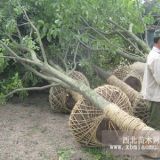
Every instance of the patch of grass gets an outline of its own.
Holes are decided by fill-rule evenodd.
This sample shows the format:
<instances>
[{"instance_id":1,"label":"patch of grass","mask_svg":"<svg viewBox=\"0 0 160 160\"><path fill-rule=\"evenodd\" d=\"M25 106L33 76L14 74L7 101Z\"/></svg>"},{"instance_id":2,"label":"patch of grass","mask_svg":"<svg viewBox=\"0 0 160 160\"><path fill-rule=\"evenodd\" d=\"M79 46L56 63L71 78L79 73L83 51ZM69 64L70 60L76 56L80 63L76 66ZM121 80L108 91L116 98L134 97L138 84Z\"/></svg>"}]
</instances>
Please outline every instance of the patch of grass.
<instances>
[{"instance_id":1,"label":"patch of grass","mask_svg":"<svg viewBox=\"0 0 160 160\"><path fill-rule=\"evenodd\" d=\"M116 160L116 159L111 153L107 152L102 149L98 148L86 148L82 149L86 152L87 152L93 155L95 159L93 160Z\"/></svg>"},{"instance_id":2,"label":"patch of grass","mask_svg":"<svg viewBox=\"0 0 160 160\"><path fill-rule=\"evenodd\" d=\"M83 148L81 149L77 151L74 149L62 149L58 151L58 154L59 160L71 160L71 158L73 154L77 154L77 152L83 154L83 156L81 155L80 157L82 156L83 158L80 159L83 160L117 160L117 158L116 158L110 153L105 151L105 150L98 148ZM85 159L84 156L84 154L85 155ZM81 152L79 151L81 150Z\"/></svg>"},{"instance_id":3,"label":"patch of grass","mask_svg":"<svg viewBox=\"0 0 160 160\"><path fill-rule=\"evenodd\" d=\"M58 151L58 154L59 160L70 160L71 155L76 152L72 149L62 149Z\"/></svg>"}]
</instances>

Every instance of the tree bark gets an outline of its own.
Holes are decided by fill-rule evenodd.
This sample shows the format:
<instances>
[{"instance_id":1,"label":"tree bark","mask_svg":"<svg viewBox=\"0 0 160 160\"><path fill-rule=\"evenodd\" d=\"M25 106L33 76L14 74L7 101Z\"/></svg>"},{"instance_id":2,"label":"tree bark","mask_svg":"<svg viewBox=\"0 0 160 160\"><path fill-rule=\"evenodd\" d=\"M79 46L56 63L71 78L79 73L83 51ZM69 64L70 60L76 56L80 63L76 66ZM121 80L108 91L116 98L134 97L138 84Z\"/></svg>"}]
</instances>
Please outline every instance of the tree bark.
<instances>
[{"instance_id":1,"label":"tree bark","mask_svg":"<svg viewBox=\"0 0 160 160\"><path fill-rule=\"evenodd\" d=\"M146 59L142 57L138 56L134 56L124 52L120 50L117 50L116 53L129 60L142 62L146 62Z\"/></svg>"}]
</instances>

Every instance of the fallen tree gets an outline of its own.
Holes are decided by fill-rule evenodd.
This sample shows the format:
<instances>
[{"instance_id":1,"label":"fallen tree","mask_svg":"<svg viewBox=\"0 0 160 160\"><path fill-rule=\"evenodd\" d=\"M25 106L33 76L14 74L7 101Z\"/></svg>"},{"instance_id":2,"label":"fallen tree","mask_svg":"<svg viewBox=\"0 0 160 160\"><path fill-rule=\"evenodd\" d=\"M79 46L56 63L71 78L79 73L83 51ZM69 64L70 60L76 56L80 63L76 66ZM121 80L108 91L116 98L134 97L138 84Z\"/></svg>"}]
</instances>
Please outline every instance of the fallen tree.
<instances>
[{"instance_id":1,"label":"fallen tree","mask_svg":"<svg viewBox=\"0 0 160 160\"><path fill-rule=\"evenodd\" d=\"M144 123L138 118L136 118L121 110L118 106L113 103L110 103L102 97L89 87L87 86L82 82L78 82L69 77L68 75L56 66L56 64L52 64L52 66L49 64L47 58L41 38L38 30L31 20L29 18L25 10L23 10L25 17L34 31L36 33L39 44L43 59L41 60L37 55L35 51L29 48L24 47L22 44L18 43L11 38L10 39L11 42L15 44L16 48L12 48L12 47L9 42L8 45L5 41L1 40L0 43L7 53L7 55L3 56L0 57L3 58L8 58L13 60L19 63L39 77L48 81L52 84L51 85L45 86L43 88L51 87L56 85L60 85L70 90L72 90L81 94L92 103L95 107L100 108L105 111L105 113L117 126L123 130L133 130L131 131L140 130L147 130L151 131L155 130L148 126ZM34 90L35 88L24 88L20 89L15 90L17 91L30 90ZM29 56L25 54L18 54L19 51L23 51L27 52ZM42 87L39 87L35 89L42 89ZM14 93L15 91L11 92Z\"/></svg>"},{"instance_id":2,"label":"fallen tree","mask_svg":"<svg viewBox=\"0 0 160 160\"><path fill-rule=\"evenodd\" d=\"M64 70L68 70L72 69L76 60L76 64L78 70L83 72L88 78L92 86L96 87L100 82L93 78L94 74L90 64L95 64L104 68L111 69L121 64L126 64L131 63L134 61L145 61L146 54L149 52L144 49L149 47L145 44L143 35L144 29L138 15L142 13L142 10L138 11L137 5L133 2L131 4L129 0L126 0L122 6L119 4L123 3L123 0L115 1L110 0L106 2L92 1L83 2L79 4L79 1L74 2L74 0L62 2L56 2L52 7L52 2L48 0L43 0L39 3L28 0L17 0L13 2L7 0L0 6L2 11L0 14L3 21L0 20L1 34L1 38L7 39L9 36L18 42L30 48L34 48L39 58L40 58L39 45L38 47L37 38L35 32L30 26L21 10L21 6L25 7L30 17L38 29L49 61L52 60L57 64L61 66ZM6 83L6 85L10 85L12 82L7 83L7 81L15 71L19 73L19 79L22 80L22 86L26 87L39 85L37 83L44 81L37 77L29 71L25 72L26 70L20 68L18 64L10 61L2 60L8 63L8 68L4 66L3 73L0 75ZM88 12L87 9L91 5L98 9L96 14L94 7ZM1 91L5 94L15 88L10 88L6 92L2 88ZM7 14L8 8L10 8L10 14ZM10 65L12 65L12 69L9 69ZM1 89L4 85L0 84ZM16 48L13 43L12 47ZM147 16L143 16L144 20ZM77 54L74 53L78 50ZM132 33L135 36L131 36ZM0 55L3 55L2 51ZM1 60L0 65L2 66ZM21 72L18 70L21 69Z\"/></svg>"},{"instance_id":3,"label":"fallen tree","mask_svg":"<svg viewBox=\"0 0 160 160\"><path fill-rule=\"evenodd\" d=\"M109 84L120 88L128 97L130 101L133 108L133 110L134 116L135 116L141 119L146 123L148 123L150 116L150 102L144 99L143 98L141 94L124 82L116 77L113 73L108 71L104 71L104 70L96 66L94 66L94 68L98 76L103 79Z\"/></svg>"},{"instance_id":4,"label":"fallen tree","mask_svg":"<svg viewBox=\"0 0 160 160\"><path fill-rule=\"evenodd\" d=\"M104 131L108 130L113 132L116 133L115 140L118 134L117 132L121 129L114 124L110 120L107 116L105 111L101 109L99 109L93 106L92 105L88 100L82 97L78 101L70 114L69 123L71 130L76 140L81 144L87 146L105 146L104 143L102 136L103 138ZM121 109L131 115L133 114L132 108L129 99L123 91L117 87L110 85L104 85L103 86L99 86L99 87L94 89L96 92L108 101L115 104ZM106 137L107 140L111 137Z\"/></svg>"}]
</instances>

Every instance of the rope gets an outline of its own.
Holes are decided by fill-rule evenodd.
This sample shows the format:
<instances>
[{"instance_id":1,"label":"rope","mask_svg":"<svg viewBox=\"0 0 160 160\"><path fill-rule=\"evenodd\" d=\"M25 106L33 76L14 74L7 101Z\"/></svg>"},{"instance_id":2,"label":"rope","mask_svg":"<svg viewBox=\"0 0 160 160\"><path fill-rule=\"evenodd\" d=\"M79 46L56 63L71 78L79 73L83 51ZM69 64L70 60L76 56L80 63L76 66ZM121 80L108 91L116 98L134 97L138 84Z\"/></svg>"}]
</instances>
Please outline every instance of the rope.
<instances>
[{"instance_id":1,"label":"rope","mask_svg":"<svg viewBox=\"0 0 160 160\"><path fill-rule=\"evenodd\" d=\"M69 120L69 124L74 136L79 143L86 146L102 146L105 144L102 144L101 139L103 129L108 130L114 130L116 133L117 125L117 124L112 122L112 121L106 114L106 112L93 106L90 102L83 98L81 98L76 104L71 113ZM105 85L95 89L96 92L103 97L108 101L112 103L113 102L117 105L123 110L130 114L132 114L132 110L131 105L128 98L119 88L109 85ZM114 115L115 118L118 115Z\"/></svg>"}]
</instances>

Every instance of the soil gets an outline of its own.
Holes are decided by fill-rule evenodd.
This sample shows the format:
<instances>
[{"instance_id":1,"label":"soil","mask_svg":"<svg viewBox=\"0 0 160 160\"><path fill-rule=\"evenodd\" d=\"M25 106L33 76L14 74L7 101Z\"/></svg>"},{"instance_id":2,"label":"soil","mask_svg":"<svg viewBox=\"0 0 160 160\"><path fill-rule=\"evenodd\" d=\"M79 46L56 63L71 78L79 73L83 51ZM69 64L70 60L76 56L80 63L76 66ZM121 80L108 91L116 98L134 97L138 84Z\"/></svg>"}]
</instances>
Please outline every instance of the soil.
<instances>
[{"instance_id":1,"label":"soil","mask_svg":"<svg viewBox=\"0 0 160 160\"><path fill-rule=\"evenodd\" d=\"M70 134L68 123L69 115L56 113L52 112L49 106L48 98L48 94L34 93L26 99L22 101L15 97L11 102L9 102L5 105L0 105L0 160L54 160L58 159L57 152L63 149L79 148L78 144L75 141L71 133Z\"/></svg>"},{"instance_id":2,"label":"soil","mask_svg":"<svg viewBox=\"0 0 160 160\"><path fill-rule=\"evenodd\" d=\"M48 100L48 93L42 93L38 92L33 94L32 94L27 98L23 101L18 98L14 97L11 101L4 105L0 105L0 160L59 160L58 153L65 151L67 151L63 153L67 153L71 151L72 154L69 160L93 160L97 158L83 151L75 140L69 129L68 123L69 115L65 114L55 113L54 114L50 108ZM68 160L68 159L60 159L63 160Z\"/></svg>"}]
</instances>

